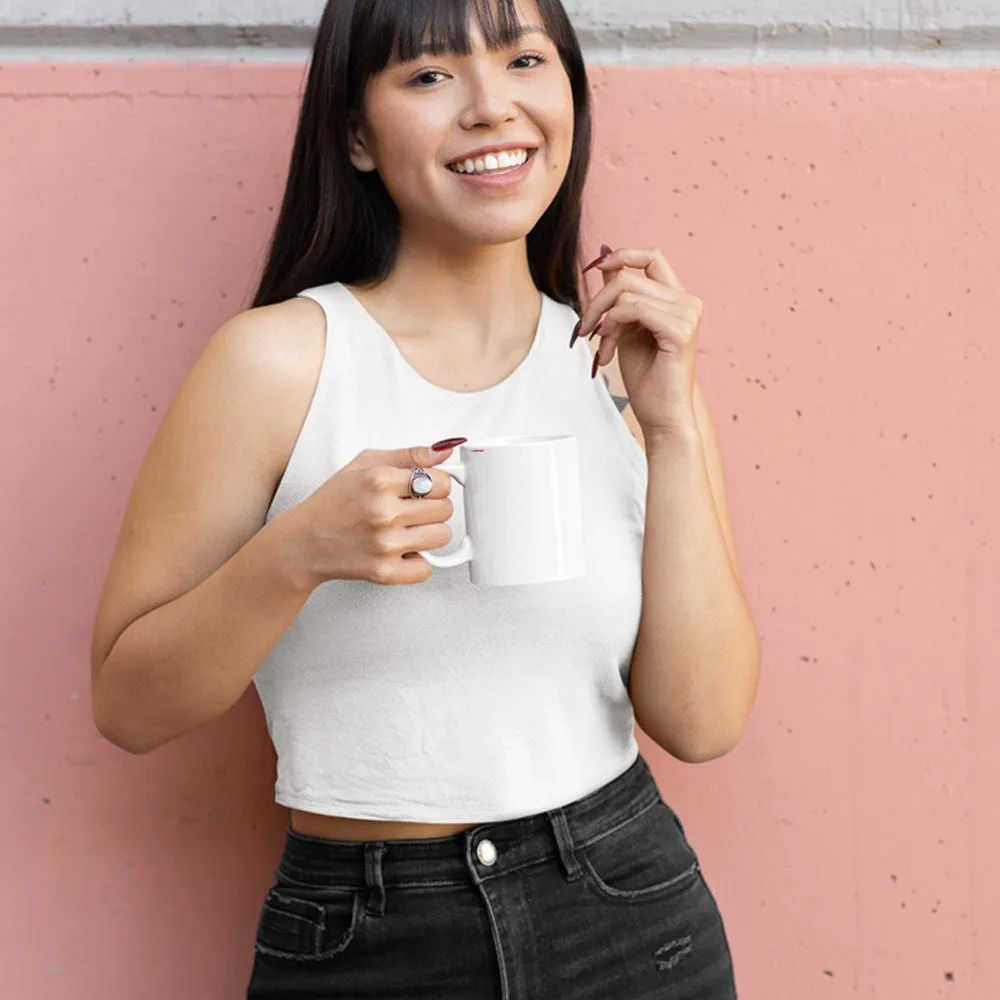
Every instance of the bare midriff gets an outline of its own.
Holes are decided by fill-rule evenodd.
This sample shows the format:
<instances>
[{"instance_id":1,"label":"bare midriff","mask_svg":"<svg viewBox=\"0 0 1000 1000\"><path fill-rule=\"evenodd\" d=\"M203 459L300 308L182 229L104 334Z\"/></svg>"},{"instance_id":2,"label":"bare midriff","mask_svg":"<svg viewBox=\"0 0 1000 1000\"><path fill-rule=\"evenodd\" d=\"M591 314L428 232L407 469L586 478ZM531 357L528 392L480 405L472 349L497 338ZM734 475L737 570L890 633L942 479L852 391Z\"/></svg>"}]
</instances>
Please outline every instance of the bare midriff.
<instances>
[{"instance_id":1,"label":"bare midriff","mask_svg":"<svg viewBox=\"0 0 1000 1000\"><path fill-rule=\"evenodd\" d=\"M443 824L402 821L384 821L332 816L291 809L291 826L297 832L312 836L336 840L367 841L371 840L436 838L452 836L475 825L474 823Z\"/></svg>"}]
</instances>

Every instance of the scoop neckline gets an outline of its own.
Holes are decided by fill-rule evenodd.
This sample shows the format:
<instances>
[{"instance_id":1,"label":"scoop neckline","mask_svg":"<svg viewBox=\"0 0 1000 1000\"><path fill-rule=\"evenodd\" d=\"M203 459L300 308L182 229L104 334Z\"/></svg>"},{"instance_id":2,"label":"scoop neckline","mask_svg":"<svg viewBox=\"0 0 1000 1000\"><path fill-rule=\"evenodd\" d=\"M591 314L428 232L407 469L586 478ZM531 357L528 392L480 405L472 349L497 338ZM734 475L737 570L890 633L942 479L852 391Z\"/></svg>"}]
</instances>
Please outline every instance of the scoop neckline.
<instances>
[{"instance_id":1,"label":"scoop neckline","mask_svg":"<svg viewBox=\"0 0 1000 1000\"><path fill-rule=\"evenodd\" d=\"M515 369L501 381L483 389L463 392L448 389L429 381L414 368L382 325L365 306L343 282L337 281L336 285L347 298L353 303L363 316L382 336L390 349L413 380L423 386L426 390L449 398L470 399L481 398L509 387L522 377L540 352L543 333L549 307L548 297L544 291L540 290L541 302L539 317L533 340L526 355Z\"/></svg>"}]
</instances>

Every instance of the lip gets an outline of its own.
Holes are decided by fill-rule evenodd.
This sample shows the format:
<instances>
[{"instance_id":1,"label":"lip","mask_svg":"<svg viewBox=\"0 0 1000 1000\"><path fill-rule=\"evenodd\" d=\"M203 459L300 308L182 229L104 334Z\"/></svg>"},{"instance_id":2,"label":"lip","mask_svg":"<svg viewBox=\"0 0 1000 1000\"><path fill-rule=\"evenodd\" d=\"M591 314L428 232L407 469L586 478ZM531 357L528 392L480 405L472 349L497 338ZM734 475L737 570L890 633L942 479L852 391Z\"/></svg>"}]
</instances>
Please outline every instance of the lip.
<instances>
[{"instance_id":1,"label":"lip","mask_svg":"<svg viewBox=\"0 0 1000 1000\"><path fill-rule=\"evenodd\" d=\"M531 171L538 149L530 150L527 160L518 168L501 174L483 175L459 173L446 167L449 174L462 182L483 187L505 188L521 183ZM526 147L506 147L508 148L524 148Z\"/></svg>"},{"instance_id":2,"label":"lip","mask_svg":"<svg viewBox=\"0 0 1000 1000\"><path fill-rule=\"evenodd\" d=\"M446 167L456 163L463 162L468 159L477 159L489 154L493 154L521 149L526 149L530 154L539 148L530 143L508 143L500 145L493 145L484 147L456 157L446 163Z\"/></svg>"}]
</instances>

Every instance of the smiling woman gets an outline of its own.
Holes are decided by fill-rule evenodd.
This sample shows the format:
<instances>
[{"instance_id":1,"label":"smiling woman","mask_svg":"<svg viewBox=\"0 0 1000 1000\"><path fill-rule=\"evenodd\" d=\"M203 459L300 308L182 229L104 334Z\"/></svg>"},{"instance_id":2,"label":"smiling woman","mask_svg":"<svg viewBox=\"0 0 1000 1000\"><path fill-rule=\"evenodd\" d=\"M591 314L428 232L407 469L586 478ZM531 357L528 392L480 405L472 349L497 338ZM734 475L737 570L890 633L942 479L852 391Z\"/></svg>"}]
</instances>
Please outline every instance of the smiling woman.
<instances>
[{"instance_id":1,"label":"smiling woman","mask_svg":"<svg viewBox=\"0 0 1000 1000\"><path fill-rule=\"evenodd\" d=\"M585 291L579 232L591 141L590 95L580 46L560 0L328 0L317 35L281 208L254 305L219 329L181 388L137 477L94 627L92 701L99 730L123 748L143 754L220 716L254 683L277 756L275 800L290 811L283 854L260 909L247 997L563 998L575 996L733 1000L733 970L723 921L679 820L662 798L638 746L629 681L643 606L648 465L603 384L592 379L592 358L580 331ZM549 582L480 587L467 572L422 557L460 538L464 507L442 463L467 440L554 437L571 440L584 499L579 520L558 510L544 540L563 548L566 522L580 526L586 571ZM558 495L548 468L504 466L505 500ZM658 662L647 652L645 699L656 705ZM663 286L657 313L674 323L677 297ZM663 547L669 515L660 489L655 537ZM526 549L541 542L524 526ZM503 551L503 538L476 541Z\"/></svg>"},{"instance_id":2,"label":"smiling woman","mask_svg":"<svg viewBox=\"0 0 1000 1000\"><path fill-rule=\"evenodd\" d=\"M581 310L579 233L582 194L590 162L592 134L590 94L583 57L571 25L559 0L360 0L328 3L321 20L293 150L285 196L254 306L281 302L306 287L337 277L346 283L374 286L392 274L405 238L403 225L454 232L456 244L526 238L527 262L535 285L559 301ZM471 159L476 173L479 150L492 147L534 150L520 176L498 181L454 177L450 164Z\"/></svg>"}]
</instances>

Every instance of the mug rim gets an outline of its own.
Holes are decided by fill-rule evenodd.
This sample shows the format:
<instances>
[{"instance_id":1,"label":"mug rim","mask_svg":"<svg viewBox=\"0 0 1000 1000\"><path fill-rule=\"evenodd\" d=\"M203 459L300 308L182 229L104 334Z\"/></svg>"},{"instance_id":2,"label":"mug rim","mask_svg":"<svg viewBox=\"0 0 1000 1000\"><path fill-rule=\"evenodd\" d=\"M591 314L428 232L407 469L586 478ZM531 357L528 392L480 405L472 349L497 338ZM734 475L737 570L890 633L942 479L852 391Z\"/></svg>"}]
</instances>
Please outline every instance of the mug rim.
<instances>
[{"instance_id":1,"label":"mug rim","mask_svg":"<svg viewBox=\"0 0 1000 1000\"><path fill-rule=\"evenodd\" d=\"M533 435L520 436L512 435L497 436L464 443L460 446L461 450L471 452L512 448L541 446L574 439L577 435L567 433L565 434Z\"/></svg>"}]
</instances>

